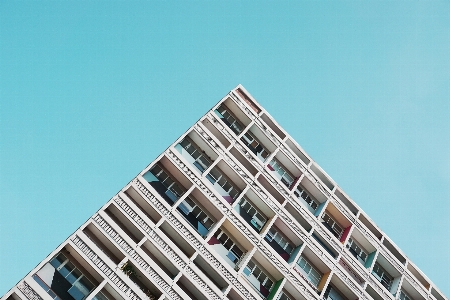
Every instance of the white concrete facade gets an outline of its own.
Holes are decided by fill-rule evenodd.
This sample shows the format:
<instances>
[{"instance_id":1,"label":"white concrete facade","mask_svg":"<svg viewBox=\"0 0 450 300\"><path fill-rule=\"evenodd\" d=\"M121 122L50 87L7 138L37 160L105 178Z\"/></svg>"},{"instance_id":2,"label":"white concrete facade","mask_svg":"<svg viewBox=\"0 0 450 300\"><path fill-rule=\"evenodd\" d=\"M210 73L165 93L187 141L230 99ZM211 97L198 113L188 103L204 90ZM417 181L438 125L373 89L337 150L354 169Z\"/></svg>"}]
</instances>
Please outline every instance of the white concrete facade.
<instances>
[{"instance_id":1,"label":"white concrete facade","mask_svg":"<svg viewBox=\"0 0 450 300\"><path fill-rule=\"evenodd\" d=\"M175 142L4 296L2 300L23 299L35 300L148 299L292 299L381 299L448 300L439 290L277 123L240 84L228 94Z\"/></svg>"}]
</instances>

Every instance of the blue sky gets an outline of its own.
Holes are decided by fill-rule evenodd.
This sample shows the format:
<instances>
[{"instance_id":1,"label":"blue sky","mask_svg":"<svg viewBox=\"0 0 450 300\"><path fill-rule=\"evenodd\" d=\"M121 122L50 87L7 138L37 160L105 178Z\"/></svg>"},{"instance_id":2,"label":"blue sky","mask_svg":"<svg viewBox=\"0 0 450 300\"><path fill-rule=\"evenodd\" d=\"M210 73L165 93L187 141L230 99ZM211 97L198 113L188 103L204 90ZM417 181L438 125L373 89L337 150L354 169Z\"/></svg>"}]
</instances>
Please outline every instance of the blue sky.
<instances>
[{"instance_id":1,"label":"blue sky","mask_svg":"<svg viewBox=\"0 0 450 300\"><path fill-rule=\"evenodd\" d=\"M344 1L303 2L287 1L241 2L237 1L129 2L120 1L72 2L0 1L0 296L10 289L231 89L241 83L307 152L446 295L450 295L450 79L450 2L406 1Z\"/></svg>"}]
</instances>

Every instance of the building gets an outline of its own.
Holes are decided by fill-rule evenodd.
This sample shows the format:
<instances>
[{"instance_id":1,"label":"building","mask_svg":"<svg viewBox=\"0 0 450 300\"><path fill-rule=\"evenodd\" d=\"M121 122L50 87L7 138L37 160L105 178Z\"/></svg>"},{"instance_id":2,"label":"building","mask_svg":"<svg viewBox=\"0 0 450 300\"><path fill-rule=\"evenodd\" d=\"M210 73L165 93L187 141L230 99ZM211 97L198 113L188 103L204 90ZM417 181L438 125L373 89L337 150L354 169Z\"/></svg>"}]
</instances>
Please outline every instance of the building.
<instances>
[{"instance_id":1,"label":"building","mask_svg":"<svg viewBox=\"0 0 450 300\"><path fill-rule=\"evenodd\" d=\"M251 96L240 84L227 95L182 136L107 203L73 234L5 295L1 299L43 300L56 299L66 300L145 299L271 299L275 300L314 299L381 299L442 300L447 299L438 289L302 149Z\"/></svg>"}]
</instances>

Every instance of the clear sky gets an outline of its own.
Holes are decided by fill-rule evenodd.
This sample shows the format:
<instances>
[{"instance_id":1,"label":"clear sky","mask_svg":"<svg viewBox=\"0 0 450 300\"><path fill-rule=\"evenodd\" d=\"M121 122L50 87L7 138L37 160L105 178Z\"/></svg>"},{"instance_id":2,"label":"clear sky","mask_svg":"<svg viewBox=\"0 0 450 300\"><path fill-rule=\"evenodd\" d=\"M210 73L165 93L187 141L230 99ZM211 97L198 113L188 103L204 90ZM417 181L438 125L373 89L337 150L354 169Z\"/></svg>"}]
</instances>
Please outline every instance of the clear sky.
<instances>
[{"instance_id":1,"label":"clear sky","mask_svg":"<svg viewBox=\"0 0 450 300\"><path fill-rule=\"evenodd\" d=\"M152 1L133 2L119 1L0 1L0 295L4 294L72 233L230 90L240 82L306 151L446 295L450 295L450 1L410 1L323 1L319 2L275 1Z\"/></svg>"}]
</instances>

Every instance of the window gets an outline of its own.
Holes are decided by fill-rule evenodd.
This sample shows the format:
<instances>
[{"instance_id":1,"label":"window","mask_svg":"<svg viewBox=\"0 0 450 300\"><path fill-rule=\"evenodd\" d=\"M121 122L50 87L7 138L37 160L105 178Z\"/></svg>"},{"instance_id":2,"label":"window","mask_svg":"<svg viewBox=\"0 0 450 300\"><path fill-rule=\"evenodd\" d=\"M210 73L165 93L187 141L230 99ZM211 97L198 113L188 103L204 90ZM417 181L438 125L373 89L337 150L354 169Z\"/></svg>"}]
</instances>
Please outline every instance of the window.
<instances>
[{"instance_id":1,"label":"window","mask_svg":"<svg viewBox=\"0 0 450 300\"><path fill-rule=\"evenodd\" d=\"M241 140L244 142L244 143L260 160L264 162L270 154L270 152L264 148L260 142L253 136L253 134L248 131L242 136Z\"/></svg>"},{"instance_id":2,"label":"window","mask_svg":"<svg viewBox=\"0 0 450 300\"><path fill-rule=\"evenodd\" d=\"M301 256L297 263L299 267L300 267L304 274L303 274L309 282L313 284L316 288L317 287L321 280L323 275L320 271L316 270L311 263L308 262L305 258Z\"/></svg>"},{"instance_id":3,"label":"window","mask_svg":"<svg viewBox=\"0 0 450 300\"><path fill-rule=\"evenodd\" d=\"M108 298L101 292L100 291L97 295L92 298L92 300L109 300L109 298Z\"/></svg>"},{"instance_id":4,"label":"window","mask_svg":"<svg viewBox=\"0 0 450 300\"><path fill-rule=\"evenodd\" d=\"M214 111L228 127L237 135L241 133L244 127L231 112L224 104L222 104Z\"/></svg>"},{"instance_id":5,"label":"window","mask_svg":"<svg viewBox=\"0 0 450 300\"><path fill-rule=\"evenodd\" d=\"M170 177L165 170L162 169L159 165L155 165L149 172L145 173L143 177L164 197L164 194L170 201L174 202L181 197L184 193L184 189L181 188L179 184ZM161 189L160 183L163 187Z\"/></svg>"},{"instance_id":6,"label":"window","mask_svg":"<svg viewBox=\"0 0 450 300\"><path fill-rule=\"evenodd\" d=\"M206 155L204 151L201 151L200 147L199 147L188 137L186 137L178 144L185 149L194 160L192 163L195 166L203 173L211 164L211 159Z\"/></svg>"},{"instance_id":7,"label":"window","mask_svg":"<svg viewBox=\"0 0 450 300\"><path fill-rule=\"evenodd\" d=\"M335 287L330 284L326 290L325 295L324 293L325 299L326 300L347 300Z\"/></svg>"},{"instance_id":8,"label":"window","mask_svg":"<svg viewBox=\"0 0 450 300\"><path fill-rule=\"evenodd\" d=\"M326 213L324 213L322 217L322 224L324 224L327 228L336 238L340 239L342 235L343 231L343 230L331 216Z\"/></svg>"},{"instance_id":9,"label":"window","mask_svg":"<svg viewBox=\"0 0 450 300\"><path fill-rule=\"evenodd\" d=\"M264 216L259 212L254 207L247 199L243 197L239 202L239 206L241 207L243 211L247 213L250 218L251 218L249 222L258 232L260 231L267 221L266 217Z\"/></svg>"},{"instance_id":10,"label":"window","mask_svg":"<svg viewBox=\"0 0 450 300\"><path fill-rule=\"evenodd\" d=\"M293 176L291 176L279 162L275 159L273 159L269 164L277 174L279 176L277 176L286 187L290 188L294 180Z\"/></svg>"},{"instance_id":11,"label":"window","mask_svg":"<svg viewBox=\"0 0 450 300\"><path fill-rule=\"evenodd\" d=\"M36 282L45 289L48 294L54 299L60 299L53 290L57 287L60 291L62 286L67 286L67 292L74 300L81 300L86 298L95 287L89 279L63 254L61 252L33 276ZM56 281L55 276L51 276L55 271L59 273L59 277L66 282L62 284L62 281Z\"/></svg>"},{"instance_id":12,"label":"window","mask_svg":"<svg viewBox=\"0 0 450 300\"><path fill-rule=\"evenodd\" d=\"M226 194L230 196L232 199L236 199L239 194L239 192L237 188L233 185L231 181L216 168L212 168L210 172L206 177L213 185L216 184L220 186ZM221 195L224 196L226 195Z\"/></svg>"},{"instance_id":13,"label":"window","mask_svg":"<svg viewBox=\"0 0 450 300\"><path fill-rule=\"evenodd\" d=\"M294 193L297 198L307 204L309 210L313 213L315 212L320 204L317 200L312 197L301 185L298 185Z\"/></svg>"},{"instance_id":14,"label":"window","mask_svg":"<svg viewBox=\"0 0 450 300\"><path fill-rule=\"evenodd\" d=\"M411 300L414 298L410 297L403 289L400 292L399 299L402 300Z\"/></svg>"},{"instance_id":15,"label":"window","mask_svg":"<svg viewBox=\"0 0 450 300\"><path fill-rule=\"evenodd\" d=\"M203 228L197 228L196 225L198 224L192 224L191 220L187 217L188 221L197 229L202 236L205 236L208 232L214 223L214 222L189 196L184 199L184 201L179 204L178 209L180 211L186 216L190 214L194 217L196 221L197 221L204 226L204 230Z\"/></svg>"},{"instance_id":16,"label":"window","mask_svg":"<svg viewBox=\"0 0 450 300\"><path fill-rule=\"evenodd\" d=\"M219 229L214 234L214 235L228 252L226 256L234 265L238 264L244 253L244 251L239 248L239 247L226 233Z\"/></svg>"},{"instance_id":17,"label":"window","mask_svg":"<svg viewBox=\"0 0 450 300\"><path fill-rule=\"evenodd\" d=\"M292 300L291 298L287 296L283 291L279 296L277 300Z\"/></svg>"},{"instance_id":18,"label":"window","mask_svg":"<svg viewBox=\"0 0 450 300\"><path fill-rule=\"evenodd\" d=\"M367 259L367 253L363 250L361 246L360 246L351 238L349 238L348 242L346 245L346 247L353 256L358 259L359 262L364 265Z\"/></svg>"},{"instance_id":19,"label":"window","mask_svg":"<svg viewBox=\"0 0 450 300\"><path fill-rule=\"evenodd\" d=\"M252 276L265 288L266 288L269 292L273 285L273 281L261 270L261 268L254 263L253 260L250 260L245 268L243 272L247 277L251 277Z\"/></svg>"},{"instance_id":20,"label":"window","mask_svg":"<svg viewBox=\"0 0 450 300\"><path fill-rule=\"evenodd\" d=\"M51 288L36 274L34 274L33 277L36 282L54 299L61 300Z\"/></svg>"},{"instance_id":21,"label":"window","mask_svg":"<svg viewBox=\"0 0 450 300\"><path fill-rule=\"evenodd\" d=\"M389 291L392 285L393 277L389 274L377 263L375 263L375 264L372 271L372 275Z\"/></svg>"},{"instance_id":22,"label":"window","mask_svg":"<svg viewBox=\"0 0 450 300\"><path fill-rule=\"evenodd\" d=\"M269 230L265 238L269 241L269 242L274 241L285 251L289 254L291 254L294 249L294 248L289 242L287 238L285 237L272 226Z\"/></svg>"}]
</instances>

